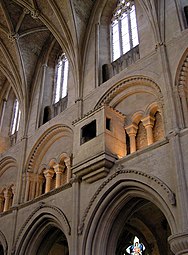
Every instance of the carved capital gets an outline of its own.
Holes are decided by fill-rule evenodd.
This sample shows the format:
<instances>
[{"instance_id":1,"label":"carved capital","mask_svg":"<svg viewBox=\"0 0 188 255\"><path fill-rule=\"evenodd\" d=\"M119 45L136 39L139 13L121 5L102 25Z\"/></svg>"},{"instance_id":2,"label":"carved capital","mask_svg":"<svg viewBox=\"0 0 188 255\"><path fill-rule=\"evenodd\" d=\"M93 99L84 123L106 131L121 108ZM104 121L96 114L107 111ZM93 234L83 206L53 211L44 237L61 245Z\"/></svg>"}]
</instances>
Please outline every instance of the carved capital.
<instances>
[{"instance_id":1,"label":"carved capital","mask_svg":"<svg viewBox=\"0 0 188 255\"><path fill-rule=\"evenodd\" d=\"M59 173L60 174L64 172L65 166L60 164L57 164L53 166L55 173L58 174Z\"/></svg>"},{"instance_id":2,"label":"carved capital","mask_svg":"<svg viewBox=\"0 0 188 255\"><path fill-rule=\"evenodd\" d=\"M43 172L45 177L45 178L52 179L54 174L54 170L50 169L48 169Z\"/></svg>"},{"instance_id":3,"label":"carved capital","mask_svg":"<svg viewBox=\"0 0 188 255\"><path fill-rule=\"evenodd\" d=\"M171 235L168 239L168 241L170 245L170 247L172 251L175 255L179 255L188 254L188 232L184 233Z\"/></svg>"},{"instance_id":4,"label":"carved capital","mask_svg":"<svg viewBox=\"0 0 188 255\"><path fill-rule=\"evenodd\" d=\"M10 198L12 196L12 192L8 189L7 188L4 192L4 197L6 198Z\"/></svg>"},{"instance_id":5,"label":"carved capital","mask_svg":"<svg viewBox=\"0 0 188 255\"><path fill-rule=\"evenodd\" d=\"M147 126L153 127L154 125L155 118L151 117L152 116L148 116L146 117L141 120L144 126L145 127L149 127Z\"/></svg>"},{"instance_id":6,"label":"carved capital","mask_svg":"<svg viewBox=\"0 0 188 255\"><path fill-rule=\"evenodd\" d=\"M127 132L129 136L136 136L137 131L138 127L137 125L133 123L134 124L129 125L131 126L125 127L126 131Z\"/></svg>"}]
</instances>

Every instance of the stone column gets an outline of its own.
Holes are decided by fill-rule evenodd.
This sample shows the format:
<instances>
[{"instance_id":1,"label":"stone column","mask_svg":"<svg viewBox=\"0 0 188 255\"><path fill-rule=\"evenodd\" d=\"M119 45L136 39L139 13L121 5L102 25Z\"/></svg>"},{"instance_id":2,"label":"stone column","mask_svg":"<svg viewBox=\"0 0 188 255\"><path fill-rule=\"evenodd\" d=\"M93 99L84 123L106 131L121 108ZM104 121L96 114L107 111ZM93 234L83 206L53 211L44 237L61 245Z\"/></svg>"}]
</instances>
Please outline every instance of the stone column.
<instances>
[{"instance_id":1,"label":"stone column","mask_svg":"<svg viewBox=\"0 0 188 255\"><path fill-rule=\"evenodd\" d=\"M54 170L50 169L48 169L44 171L44 175L46 179L45 193L49 192L51 189L51 181L53 177L54 173Z\"/></svg>"},{"instance_id":2,"label":"stone column","mask_svg":"<svg viewBox=\"0 0 188 255\"><path fill-rule=\"evenodd\" d=\"M153 142L153 128L155 119L153 117L149 116L145 117L145 118L141 120L146 130L147 136L147 141L148 145L152 144Z\"/></svg>"},{"instance_id":3,"label":"stone column","mask_svg":"<svg viewBox=\"0 0 188 255\"><path fill-rule=\"evenodd\" d=\"M5 190L4 193L4 200L5 198L4 207L3 212L4 210L4 212L8 210L11 205L10 206L11 198L12 194L10 190Z\"/></svg>"},{"instance_id":4,"label":"stone column","mask_svg":"<svg viewBox=\"0 0 188 255\"><path fill-rule=\"evenodd\" d=\"M172 251L175 255L187 255L188 253L188 232L186 232L179 234L175 234L171 235L168 239L168 241L170 245L170 247Z\"/></svg>"},{"instance_id":5,"label":"stone column","mask_svg":"<svg viewBox=\"0 0 188 255\"><path fill-rule=\"evenodd\" d=\"M61 178L62 174L64 171L65 166L63 165L57 164L54 166L53 167L56 174L56 179L55 188L57 188L61 186Z\"/></svg>"},{"instance_id":6,"label":"stone column","mask_svg":"<svg viewBox=\"0 0 188 255\"><path fill-rule=\"evenodd\" d=\"M136 139L135 139L138 127L136 126L138 125L133 124L125 128L128 135L129 135L130 139L130 153L132 153L136 151Z\"/></svg>"},{"instance_id":7,"label":"stone column","mask_svg":"<svg viewBox=\"0 0 188 255\"><path fill-rule=\"evenodd\" d=\"M67 183L69 183L72 176L71 169L71 163L70 158L66 158L64 161L67 168Z\"/></svg>"},{"instance_id":8,"label":"stone column","mask_svg":"<svg viewBox=\"0 0 188 255\"><path fill-rule=\"evenodd\" d=\"M4 196L2 192L0 195L0 212L3 212L4 204Z\"/></svg>"},{"instance_id":9,"label":"stone column","mask_svg":"<svg viewBox=\"0 0 188 255\"><path fill-rule=\"evenodd\" d=\"M41 195L42 193L42 186L44 178L42 175L38 174L36 178L36 191L35 196L37 197Z\"/></svg>"}]
</instances>

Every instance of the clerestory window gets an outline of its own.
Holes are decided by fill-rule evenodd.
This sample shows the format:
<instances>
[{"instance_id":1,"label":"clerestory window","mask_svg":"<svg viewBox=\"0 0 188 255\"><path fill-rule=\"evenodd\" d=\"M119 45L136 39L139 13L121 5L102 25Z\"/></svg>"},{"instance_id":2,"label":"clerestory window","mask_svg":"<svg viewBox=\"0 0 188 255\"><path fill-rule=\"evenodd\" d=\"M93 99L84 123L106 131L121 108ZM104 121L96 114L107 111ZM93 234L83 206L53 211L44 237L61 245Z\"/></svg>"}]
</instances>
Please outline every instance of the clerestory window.
<instances>
[{"instance_id":1,"label":"clerestory window","mask_svg":"<svg viewBox=\"0 0 188 255\"><path fill-rule=\"evenodd\" d=\"M55 78L54 95L54 103L56 103L60 101L63 98L67 96L67 92L68 76L68 69L69 65L68 60L65 55L64 53L59 57L58 62L56 66L55 74Z\"/></svg>"},{"instance_id":2,"label":"clerestory window","mask_svg":"<svg viewBox=\"0 0 188 255\"><path fill-rule=\"evenodd\" d=\"M18 131L19 127L21 112L19 108L19 103L17 99L15 99L13 107L12 119L10 129L10 134L12 135L16 133Z\"/></svg>"},{"instance_id":3,"label":"clerestory window","mask_svg":"<svg viewBox=\"0 0 188 255\"><path fill-rule=\"evenodd\" d=\"M136 12L135 8L134 1L130 0L120 0L115 10L114 11L111 21L111 25L112 57L112 61L114 61L139 44L137 25L136 16Z\"/></svg>"}]
</instances>

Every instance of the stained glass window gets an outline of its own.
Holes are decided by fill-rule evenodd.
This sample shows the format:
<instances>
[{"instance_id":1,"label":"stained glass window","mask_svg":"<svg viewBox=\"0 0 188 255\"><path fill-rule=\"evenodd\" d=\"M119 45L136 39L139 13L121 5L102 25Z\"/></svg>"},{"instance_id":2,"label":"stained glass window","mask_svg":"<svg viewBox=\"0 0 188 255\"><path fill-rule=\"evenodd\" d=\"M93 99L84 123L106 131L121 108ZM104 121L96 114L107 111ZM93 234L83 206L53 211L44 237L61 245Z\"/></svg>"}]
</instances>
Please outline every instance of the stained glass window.
<instances>
[{"instance_id":1,"label":"stained glass window","mask_svg":"<svg viewBox=\"0 0 188 255\"><path fill-rule=\"evenodd\" d=\"M62 54L58 60L58 62L56 66L55 86L54 97L54 103L56 103L62 99L63 98L67 96L67 92L68 76L68 70L69 64L67 59L65 55L66 54Z\"/></svg>"},{"instance_id":2,"label":"stained glass window","mask_svg":"<svg viewBox=\"0 0 188 255\"><path fill-rule=\"evenodd\" d=\"M131 255L142 255L144 250L145 250L145 247L143 243L140 243L139 239L137 239L139 238L135 236L134 239L133 244L128 247L127 246L126 252Z\"/></svg>"},{"instance_id":3,"label":"stained glass window","mask_svg":"<svg viewBox=\"0 0 188 255\"><path fill-rule=\"evenodd\" d=\"M122 0L120 0L115 10L114 11L111 22L111 27L112 49L112 61L114 61L127 52L139 44L137 26L136 16L136 12L135 8L134 1Z\"/></svg>"}]
</instances>

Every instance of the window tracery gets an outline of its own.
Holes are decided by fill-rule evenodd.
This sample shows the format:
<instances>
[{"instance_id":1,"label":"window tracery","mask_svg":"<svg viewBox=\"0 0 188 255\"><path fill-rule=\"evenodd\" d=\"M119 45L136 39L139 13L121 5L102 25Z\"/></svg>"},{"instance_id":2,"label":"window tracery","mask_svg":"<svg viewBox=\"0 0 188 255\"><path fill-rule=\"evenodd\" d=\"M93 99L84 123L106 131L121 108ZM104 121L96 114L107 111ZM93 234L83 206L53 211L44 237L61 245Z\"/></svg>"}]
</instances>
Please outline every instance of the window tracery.
<instances>
[{"instance_id":1,"label":"window tracery","mask_svg":"<svg viewBox=\"0 0 188 255\"><path fill-rule=\"evenodd\" d=\"M114 61L139 44L137 26L136 16L136 12L135 8L134 1L130 0L120 0L115 10L114 11L111 21L111 27L112 49L112 61Z\"/></svg>"}]
</instances>

